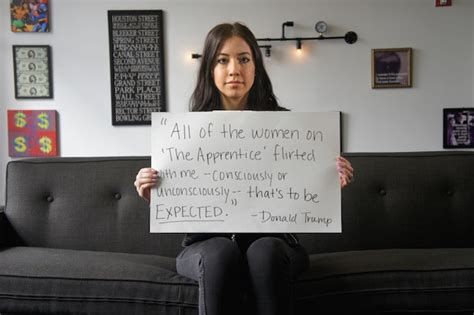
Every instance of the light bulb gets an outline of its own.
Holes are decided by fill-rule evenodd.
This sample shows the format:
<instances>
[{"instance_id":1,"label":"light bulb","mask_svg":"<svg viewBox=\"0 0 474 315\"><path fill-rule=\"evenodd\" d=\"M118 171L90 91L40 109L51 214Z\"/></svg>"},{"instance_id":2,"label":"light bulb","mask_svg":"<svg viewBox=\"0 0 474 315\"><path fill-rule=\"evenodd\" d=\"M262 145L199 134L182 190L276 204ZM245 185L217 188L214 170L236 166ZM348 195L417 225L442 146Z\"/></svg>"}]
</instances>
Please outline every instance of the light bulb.
<instances>
[{"instance_id":1,"label":"light bulb","mask_svg":"<svg viewBox=\"0 0 474 315\"><path fill-rule=\"evenodd\" d=\"M302 53L302 48L301 41L299 40L297 40L296 47L298 56L299 55L303 54Z\"/></svg>"}]
</instances>

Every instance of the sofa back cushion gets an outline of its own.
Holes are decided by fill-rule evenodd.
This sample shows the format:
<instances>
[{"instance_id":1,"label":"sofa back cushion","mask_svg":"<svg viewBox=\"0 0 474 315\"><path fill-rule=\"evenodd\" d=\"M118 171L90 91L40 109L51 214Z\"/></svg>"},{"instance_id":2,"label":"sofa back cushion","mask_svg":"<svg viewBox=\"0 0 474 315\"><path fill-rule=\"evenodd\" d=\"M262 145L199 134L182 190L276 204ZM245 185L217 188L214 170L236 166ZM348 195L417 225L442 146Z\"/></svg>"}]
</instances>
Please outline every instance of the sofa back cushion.
<instances>
[{"instance_id":1,"label":"sofa back cushion","mask_svg":"<svg viewBox=\"0 0 474 315\"><path fill-rule=\"evenodd\" d=\"M133 183L138 170L143 167L150 167L150 157L117 157L111 158L101 157L97 158L60 158L15 160L7 165L7 181L5 215L8 221L7 240L9 244L16 245L138 253L153 253L168 256L174 256L179 252L182 234L149 234L149 205L138 196Z\"/></svg>"},{"instance_id":2,"label":"sofa back cushion","mask_svg":"<svg viewBox=\"0 0 474 315\"><path fill-rule=\"evenodd\" d=\"M65 158L16 160L9 163L7 169L7 191L5 210L8 244L34 246L139 253L151 253L174 257L181 249L182 234L149 234L149 205L137 195L133 182L139 169L150 166L150 157L104 157L100 158ZM409 248L474 247L474 152L447 151L443 152L384 153L355 153L345 154L355 168L355 181L342 191L342 233L332 234L300 234L300 240L310 253L383 248Z\"/></svg>"},{"instance_id":3,"label":"sofa back cushion","mask_svg":"<svg viewBox=\"0 0 474 315\"><path fill-rule=\"evenodd\" d=\"M474 247L474 152L445 151L439 152L389 153L354 153L345 155L351 162L355 170L355 181L342 190L342 234L308 234L300 235L300 239L310 253L383 248L425 248L448 247Z\"/></svg>"}]
</instances>

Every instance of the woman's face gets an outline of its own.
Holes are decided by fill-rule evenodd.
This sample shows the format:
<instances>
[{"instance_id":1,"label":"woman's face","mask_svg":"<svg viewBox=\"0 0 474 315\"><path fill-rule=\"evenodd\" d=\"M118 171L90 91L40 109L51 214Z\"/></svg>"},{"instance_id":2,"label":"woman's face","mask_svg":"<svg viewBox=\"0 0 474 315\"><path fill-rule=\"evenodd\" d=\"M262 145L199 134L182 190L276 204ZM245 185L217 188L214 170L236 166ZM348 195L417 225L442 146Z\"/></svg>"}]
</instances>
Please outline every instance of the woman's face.
<instances>
[{"instance_id":1,"label":"woman's face","mask_svg":"<svg viewBox=\"0 0 474 315\"><path fill-rule=\"evenodd\" d=\"M252 53L250 47L241 37L234 36L224 41L217 55L214 68L212 72L212 76L215 84L220 92L223 109L228 110L244 110L247 105L248 94L255 80L255 66Z\"/></svg>"}]
</instances>

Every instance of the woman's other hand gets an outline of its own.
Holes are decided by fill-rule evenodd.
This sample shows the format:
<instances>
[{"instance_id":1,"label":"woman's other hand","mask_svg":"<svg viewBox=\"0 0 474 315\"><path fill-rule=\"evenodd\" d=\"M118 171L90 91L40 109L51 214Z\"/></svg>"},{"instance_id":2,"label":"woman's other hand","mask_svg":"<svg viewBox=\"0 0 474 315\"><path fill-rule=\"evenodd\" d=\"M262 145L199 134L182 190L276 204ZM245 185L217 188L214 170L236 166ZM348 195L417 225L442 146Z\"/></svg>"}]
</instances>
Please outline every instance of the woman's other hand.
<instances>
[{"instance_id":1,"label":"woman's other hand","mask_svg":"<svg viewBox=\"0 0 474 315\"><path fill-rule=\"evenodd\" d=\"M136 177L134 184L138 193L138 195L149 202L150 200L150 193L152 187L156 186L158 178L158 172L152 168L141 168Z\"/></svg>"},{"instance_id":2,"label":"woman's other hand","mask_svg":"<svg viewBox=\"0 0 474 315\"><path fill-rule=\"evenodd\" d=\"M353 181L354 175L354 171L350 162L346 159L340 156L336 156L336 167L338 171L340 180L340 184L341 188L343 188Z\"/></svg>"}]
</instances>

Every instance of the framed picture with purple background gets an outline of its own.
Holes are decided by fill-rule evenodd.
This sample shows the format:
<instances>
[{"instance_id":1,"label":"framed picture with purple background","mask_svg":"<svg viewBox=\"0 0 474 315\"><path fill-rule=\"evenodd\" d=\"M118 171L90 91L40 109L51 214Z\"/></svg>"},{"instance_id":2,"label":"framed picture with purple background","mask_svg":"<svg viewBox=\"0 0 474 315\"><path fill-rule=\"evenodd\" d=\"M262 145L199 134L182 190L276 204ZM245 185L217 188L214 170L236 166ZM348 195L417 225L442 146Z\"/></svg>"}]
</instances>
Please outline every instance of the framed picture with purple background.
<instances>
[{"instance_id":1,"label":"framed picture with purple background","mask_svg":"<svg viewBox=\"0 0 474 315\"><path fill-rule=\"evenodd\" d=\"M474 148L474 108L445 108L443 111L443 148Z\"/></svg>"}]
</instances>

